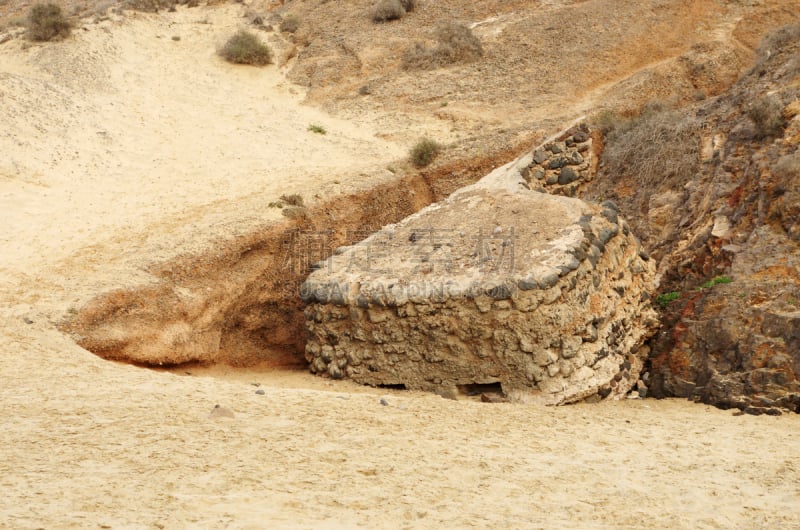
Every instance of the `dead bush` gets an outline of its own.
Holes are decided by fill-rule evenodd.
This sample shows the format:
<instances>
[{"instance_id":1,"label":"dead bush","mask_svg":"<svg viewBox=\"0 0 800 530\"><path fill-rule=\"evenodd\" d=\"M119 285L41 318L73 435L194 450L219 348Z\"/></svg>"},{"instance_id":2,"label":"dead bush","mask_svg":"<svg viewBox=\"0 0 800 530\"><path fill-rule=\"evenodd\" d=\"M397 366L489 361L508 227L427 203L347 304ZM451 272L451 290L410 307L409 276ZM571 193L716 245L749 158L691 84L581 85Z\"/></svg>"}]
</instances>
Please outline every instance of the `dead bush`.
<instances>
[{"instance_id":1,"label":"dead bush","mask_svg":"<svg viewBox=\"0 0 800 530\"><path fill-rule=\"evenodd\" d=\"M126 8L137 11L156 13L163 9L170 11L175 11L175 5L184 5L188 7L197 7L198 3L198 0L128 0L123 4Z\"/></svg>"},{"instance_id":2,"label":"dead bush","mask_svg":"<svg viewBox=\"0 0 800 530\"><path fill-rule=\"evenodd\" d=\"M768 34L764 37L759 45L757 52L760 59L764 60L775 54L782 49L793 42L800 42L800 24L784 26Z\"/></svg>"},{"instance_id":3,"label":"dead bush","mask_svg":"<svg viewBox=\"0 0 800 530\"><path fill-rule=\"evenodd\" d=\"M793 154L782 156L775 164L772 170L782 185L794 184L795 180L800 179L800 152L795 152Z\"/></svg>"},{"instance_id":4,"label":"dead bush","mask_svg":"<svg viewBox=\"0 0 800 530\"><path fill-rule=\"evenodd\" d=\"M612 110L604 109L591 116L590 121L592 125L592 128L600 130L605 136L620 126L625 119Z\"/></svg>"},{"instance_id":5,"label":"dead bush","mask_svg":"<svg viewBox=\"0 0 800 530\"><path fill-rule=\"evenodd\" d=\"M244 30L240 30L228 40L218 53L226 60L231 63L261 66L272 63L272 54L270 48L261 42L255 35Z\"/></svg>"},{"instance_id":6,"label":"dead bush","mask_svg":"<svg viewBox=\"0 0 800 530\"><path fill-rule=\"evenodd\" d=\"M469 28L461 24L450 22L437 27L434 34L437 43L433 48L418 42L414 47L407 50L403 57L403 66L407 69L415 69L428 70L454 64L468 62L476 60L484 54L480 41Z\"/></svg>"},{"instance_id":7,"label":"dead bush","mask_svg":"<svg viewBox=\"0 0 800 530\"><path fill-rule=\"evenodd\" d=\"M755 126L755 137L759 139L778 136L782 135L784 127L783 112L783 105L777 97L773 96L765 96L752 103L747 110L747 115L753 122Z\"/></svg>"},{"instance_id":8,"label":"dead bush","mask_svg":"<svg viewBox=\"0 0 800 530\"><path fill-rule=\"evenodd\" d=\"M300 206L290 206L281 210L282 215L290 219L294 219L303 218L307 216L308 212L307 208Z\"/></svg>"},{"instance_id":9,"label":"dead bush","mask_svg":"<svg viewBox=\"0 0 800 530\"><path fill-rule=\"evenodd\" d=\"M652 190L663 188L677 189L688 181L698 170L700 149L700 128L697 120L678 111L664 109L660 103L647 105L638 116L626 119L618 118L613 129L608 132L603 158L607 173L611 176L631 176L645 189Z\"/></svg>"},{"instance_id":10,"label":"dead bush","mask_svg":"<svg viewBox=\"0 0 800 530\"><path fill-rule=\"evenodd\" d=\"M779 223L789 237L795 240L800 240L800 151L792 154L781 156L771 169L776 179L776 184L772 191L772 196L768 202L769 220Z\"/></svg>"},{"instance_id":11,"label":"dead bush","mask_svg":"<svg viewBox=\"0 0 800 530\"><path fill-rule=\"evenodd\" d=\"M406 10L400 0L381 0L372 8L371 15L373 22L381 23L402 18L405 14Z\"/></svg>"},{"instance_id":12,"label":"dead bush","mask_svg":"<svg viewBox=\"0 0 800 530\"><path fill-rule=\"evenodd\" d=\"M26 35L30 40L37 41L48 41L62 39L68 37L71 32L71 23L67 20L59 6L51 3L47 4L37 4L32 7L28 14L26 25L27 29Z\"/></svg>"},{"instance_id":13,"label":"dead bush","mask_svg":"<svg viewBox=\"0 0 800 530\"><path fill-rule=\"evenodd\" d=\"M417 4L416 0L400 0L400 2L402 6L405 10L407 12L411 12L415 9Z\"/></svg>"},{"instance_id":14,"label":"dead bush","mask_svg":"<svg viewBox=\"0 0 800 530\"><path fill-rule=\"evenodd\" d=\"M304 201L301 195L297 194L285 194L280 196L280 200L288 205L293 206L304 206Z\"/></svg>"}]
</instances>

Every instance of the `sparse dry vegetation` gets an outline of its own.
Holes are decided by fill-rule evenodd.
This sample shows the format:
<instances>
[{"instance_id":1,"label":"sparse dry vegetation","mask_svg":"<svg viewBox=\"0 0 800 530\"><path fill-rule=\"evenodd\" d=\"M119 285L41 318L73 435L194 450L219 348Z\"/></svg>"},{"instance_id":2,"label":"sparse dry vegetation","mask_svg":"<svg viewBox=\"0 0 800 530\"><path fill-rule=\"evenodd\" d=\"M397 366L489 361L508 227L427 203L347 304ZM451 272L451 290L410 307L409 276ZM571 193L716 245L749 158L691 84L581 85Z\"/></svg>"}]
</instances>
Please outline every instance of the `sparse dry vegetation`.
<instances>
[{"instance_id":1,"label":"sparse dry vegetation","mask_svg":"<svg viewBox=\"0 0 800 530\"><path fill-rule=\"evenodd\" d=\"M427 138L423 138L416 143L412 148L410 152L410 161L417 167L424 167L430 164L442 150L442 146L439 143Z\"/></svg>"},{"instance_id":2,"label":"sparse dry vegetation","mask_svg":"<svg viewBox=\"0 0 800 530\"><path fill-rule=\"evenodd\" d=\"M428 70L454 64L474 61L483 56L483 49L479 39L473 33L471 29L461 24L451 22L438 26L434 34L437 44L431 48L420 42L406 51L403 57L403 66L407 69L415 69Z\"/></svg>"},{"instance_id":3,"label":"sparse dry vegetation","mask_svg":"<svg viewBox=\"0 0 800 530\"><path fill-rule=\"evenodd\" d=\"M612 115L605 115L601 128L606 132L608 140L603 155L607 173L611 175L626 175L635 178L638 183L651 189L667 186L674 190L689 180L698 169L700 149L700 127L695 119L681 112L667 109L660 103L651 103L645 107L638 116L626 119Z\"/></svg>"},{"instance_id":4,"label":"sparse dry vegetation","mask_svg":"<svg viewBox=\"0 0 800 530\"><path fill-rule=\"evenodd\" d=\"M257 36L244 30L240 30L228 40L224 46L218 51L219 55L229 62L237 64L243 64L259 66L270 64L272 61L272 54L270 48L261 42Z\"/></svg>"},{"instance_id":5,"label":"sparse dry vegetation","mask_svg":"<svg viewBox=\"0 0 800 530\"><path fill-rule=\"evenodd\" d=\"M405 10L407 12L412 12L416 8L417 2L416 0L400 0L400 2L402 6Z\"/></svg>"},{"instance_id":6,"label":"sparse dry vegetation","mask_svg":"<svg viewBox=\"0 0 800 530\"><path fill-rule=\"evenodd\" d=\"M800 191L796 184L800 179L800 151L780 157L771 170L776 178L776 184L771 202L771 219L777 221L792 239L800 241Z\"/></svg>"},{"instance_id":7,"label":"sparse dry vegetation","mask_svg":"<svg viewBox=\"0 0 800 530\"><path fill-rule=\"evenodd\" d=\"M783 182L787 183L796 178L800 178L800 152L796 152L790 155L785 155L778 160L773 168L773 173Z\"/></svg>"},{"instance_id":8,"label":"sparse dry vegetation","mask_svg":"<svg viewBox=\"0 0 800 530\"><path fill-rule=\"evenodd\" d=\"M783 111L783 106L778 98L774 96L765 96L753 102L747 110L747 115L753 122L755 126L755 136L759 139L782 135L784 124L782 113Z\"/></svg>"},{"instance_id":9,"label":"sparse dry vegetation","mask_svg":"<svg viewBox=\"0 0 800 530\"><path fill-rule=\"evenodd\" d=\"M285 194L280 196L280 200L286 204L292 206L304 206L304 201L301 195L297 194Z\"/></svg>"},{"instance_id":10,"label":"sparse dry vegetation","mask_svg":"<svg viewBox=\"0 0 800 530\"><path fill-rule=\"evenodd\" d=\"M371 17L374 22L381 23L402 18L405 14L406 10L400 0L381 0L371 9Z\"/></svg>"},{"instance_id":11,"label":"sparse dry vegetation","mask_svg":"<svg viewBox=\"0 0 800 530\"><path fill-rule=\"evenodd\" d=\"M296 32L299 28L301 22L299 18L293 15L289 15L282 20L279 28L281 32L292 33Z\"/></svg>"},{"instance_id":12,"label":"sparse dry vegetation","mask_svg":"<svg viewBox=\"0 0 800 530\"><path fill-rule=\"evenodd\" d=\"M774 54L781 49L794 42L800 41L800 24L784 26L768 34L759 45L758 52L759 57L763 60Z\"/></svg>"},{"instance_id":13,"label":"sparse dry vegetation","mask_svg":"<svg viewBox=\"0 0 800 530\"><path fill-rule=\"evenodd\" d=\"M175 5L184 5L188 7L198 7L198 0L128 0L123 4L126 8L138 11L156 13L162 10L175 11Z\"/></svg>"},{"instance_id":14,"label":"sparse dry vegetation","mask_svg":"<svg viewBox=\"0 0 800 530\"><path fill-rule=\"evenodd\" d=\"M31 40L39 42L63 39L69 36L71 32L72 25L66 18L58 5L49 3L47 4L37 4L32 7L28 15L26 26L27 28L27 37Z\"/></svg>"},{"instance_id":15,"label":"sparse dry vegetation","mask_svg":"<svg viewBox=\"0 0 800 530\"><path fill-rule=\"evenodd\" d=\"M282 215L287 218L292 219L301 218L306 216L308 212L304 206L289 206L281 210Z\"/></svg>"}]
</instances>

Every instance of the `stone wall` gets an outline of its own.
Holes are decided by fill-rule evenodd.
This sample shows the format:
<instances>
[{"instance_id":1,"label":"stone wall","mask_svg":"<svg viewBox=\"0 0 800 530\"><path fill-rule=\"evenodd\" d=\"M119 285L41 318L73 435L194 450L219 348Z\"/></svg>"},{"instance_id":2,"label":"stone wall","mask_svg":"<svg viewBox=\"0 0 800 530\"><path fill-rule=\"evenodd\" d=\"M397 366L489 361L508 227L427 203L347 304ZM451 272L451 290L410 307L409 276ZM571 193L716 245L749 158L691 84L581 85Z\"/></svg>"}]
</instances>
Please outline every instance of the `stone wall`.
<instances>
[{"instance_id":1,"label":"stone wall","mask_svg":"<svg viewBox=\"0 0 800 530\"><path fill-rule=\"evenodd\" d=\"M580 186L593 179L597 168L597 157L591 132L586 123L580 122L533 149L528 165L520 172L530 189L574 197Z\"/></svg>"},{"instance_id":2,"label":"stone wall","mask_svg":"<svg viewBox=\"0 0 800 530\"><path fill-rule=\"evenodd\" d=\"M506 395L556 405L590 398L619 398L636 386L647 351L642 345L658 324L649 302L655 268L611 203L600 205L529 190L523 176L531 164L531 154L498 170L480 181L351 247L341 248L308 277L302 289L308 333L306 356L313 372L335 378L347 377L369 385L399 385L451 395L458 385L500 383Z\"/></svg>"}]
</instances>

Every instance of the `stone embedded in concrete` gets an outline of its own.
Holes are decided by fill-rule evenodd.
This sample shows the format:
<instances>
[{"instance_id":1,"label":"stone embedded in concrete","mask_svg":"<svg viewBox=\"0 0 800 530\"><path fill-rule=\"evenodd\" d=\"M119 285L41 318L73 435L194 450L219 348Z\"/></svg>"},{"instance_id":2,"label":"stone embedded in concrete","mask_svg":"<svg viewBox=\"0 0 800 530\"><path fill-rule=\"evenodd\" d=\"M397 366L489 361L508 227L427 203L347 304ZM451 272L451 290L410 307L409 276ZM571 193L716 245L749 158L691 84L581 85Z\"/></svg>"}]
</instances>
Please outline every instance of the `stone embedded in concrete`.
<instances>
[{"instance_id":1,"label":"stone embedded in concrete","mask_svg":"<svg viewBox=\"0 0 800 530\"><path fill-rule=\"evenodd\" d=\"M594 396L613 399L624 395L636 387L644 359L643 343L652 333L657 321L648 301L654 286L654 263L641 258L639 244L610 205L594 205L572 198L541 193L528 189L521 175L532 154L491 173L484 179L340 252L309 276L302 289L308 334L306 355L313 372L335 378L344 377L369 385L397 385L440 392L452 392L457 385L500 383L505 393L513 398L555 404L574 402Z\"/></svg>"}]
</instances>

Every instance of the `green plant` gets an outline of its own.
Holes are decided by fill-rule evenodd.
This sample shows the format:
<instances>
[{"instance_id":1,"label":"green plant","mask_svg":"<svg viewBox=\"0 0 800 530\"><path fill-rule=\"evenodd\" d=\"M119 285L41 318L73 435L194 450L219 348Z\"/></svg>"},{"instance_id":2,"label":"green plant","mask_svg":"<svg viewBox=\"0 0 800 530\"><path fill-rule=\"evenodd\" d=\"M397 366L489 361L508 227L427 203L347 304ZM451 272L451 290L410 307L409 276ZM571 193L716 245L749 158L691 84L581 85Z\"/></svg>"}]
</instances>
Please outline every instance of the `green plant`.
<instances>
[{"instance_id":1,"label":"green plant","mask_svg":"<svg viewBox=\"0 0 800 530\"><path fill-rule=\"evenodd\" d=\"M430 164L442 150L441 144L427 138L423 138L416 143L412 148L410 152L410 161L417 167L424 167Z\"/></svg>"},{"instance_id":2,"label":"green plant","mask_svg":"<svg viewBox=\"0 0 800 530\"><path fill-rule=\"evenodd\" d=\"M371 9L371 16L373 21L379 23L400 19L405 15L406 10L400 0L381 0Z\"/></svg>"},{"instance_id":3,"label":"green plant","mask_svg":"<svg viewBox=\"0 0 800 530\"><path fill-rule=\"evenodd\" d=\"M756 127L756 138L763 138L779 136L783 133L784 123L782 113L782 105L779 99L773 95L763 97L753 102L747 110L748 117L752 120Z\"/></svg>"},{"instance_id":4,"label":"green plant","mask_svg":"<svg viewBox=\"0 0 800 530\"><path fill-rule=\"evenodd\" d=\"M300 20L297 16L289 15L282 20L279 27L280 31L290 33L296 32L300 25Z\"/></svg>"},{"instance_id":5,"label":"green plant","mask_svg":"<svg viewBox=\"0 0 800 530\"><path fill-rule=\"evenodd\" d=\"M240 30L229 39L219 51L219 55L229 62L237 64L244 64L261 66L272 63L272 54L270 48L263 44L255 35L244 30Z\"/></svg>"},{"instance_id":6,"label":"green plant","mask_svg":"<svg viewBox=\"0 0 800 530\"><path fill-rule=\"evenodd\" d=\"M732 282L731 278L727 276L718 276L704 283L699 286L700 289L705 289L713 287L717 285L723 284L727 284Z\"/></svg>"},{"instance_id":7,"label":"green plant","mask_svg":"<svg viewBox=\"0 0 800 530\"><path fill-rule=\"evenodd\" d=\"M438 26L433 34L438 44L432 48L417 42L414 47L407 49L403 56L403 67L407 69L420 69L427 70L458 63L463 63L476 60L483 55L483 49L479 39L473 33L471 29L461 24L450 22Z\"/></svg>"},{"instance_id":8,"label":"green plant","mask_svg":"<svg viewBox=\"0 0 800 530\"><path fill-rule=\"evenodd\" d=\"M65 38L71 34L71 24L65 17L60 7L51 3L46 4L37 4L32 7L28 14L27 21L27 35L30 40L37 41L48 41Z\"/></svg>"},{"instance_id":9,"label":"green plant","mask_svg":"<svg viewBox=\"0 0 800 530\"><path fill-rule=\"evenodd\" d=\"M669 292L661 294L656 297L656 301L663 309L671 302L675 300L680 298L680 292Z\"/></svg>"},{"instance_id":10,"label":"green plant","mask_svg":"<svg viewBox=\"0 0 800 530\"><path fill-rule=\"evenodd\" d=\"M307 129L308 131L319 134L326 135L327 131L323 126L315 124L310 124Z\"/></svg>"}]
</instances>

